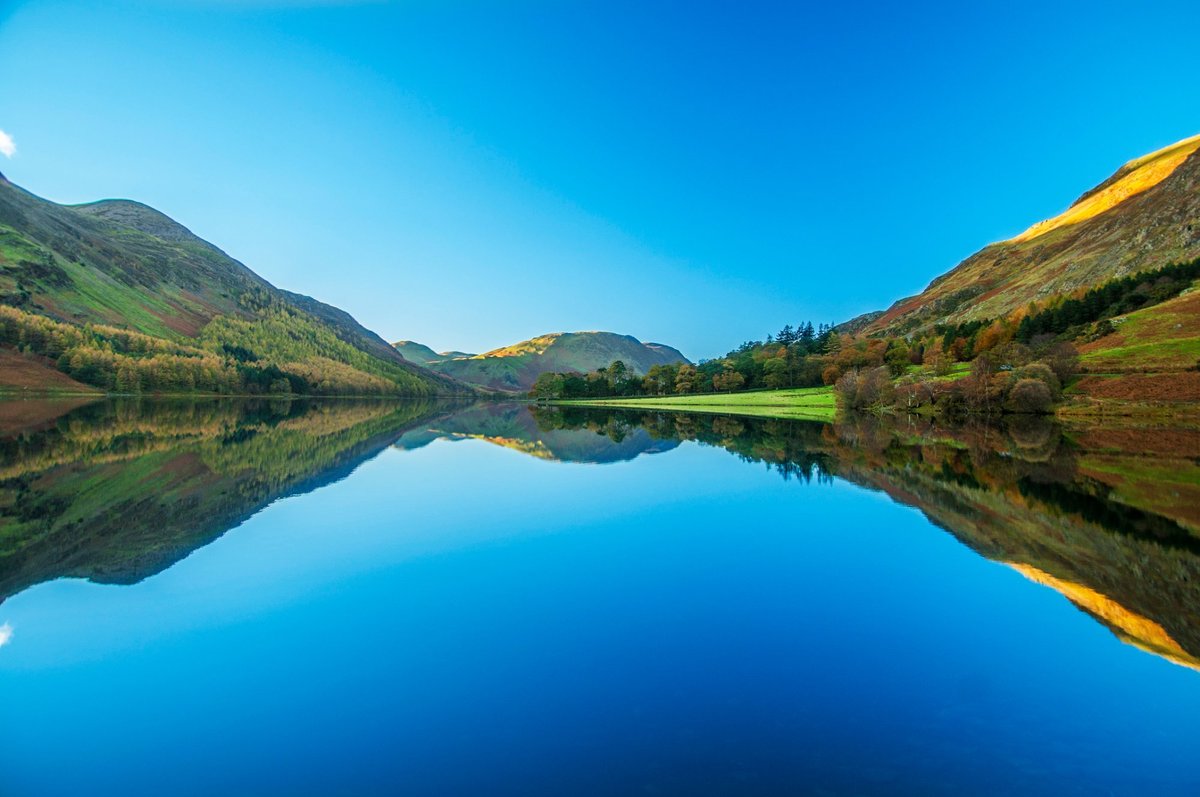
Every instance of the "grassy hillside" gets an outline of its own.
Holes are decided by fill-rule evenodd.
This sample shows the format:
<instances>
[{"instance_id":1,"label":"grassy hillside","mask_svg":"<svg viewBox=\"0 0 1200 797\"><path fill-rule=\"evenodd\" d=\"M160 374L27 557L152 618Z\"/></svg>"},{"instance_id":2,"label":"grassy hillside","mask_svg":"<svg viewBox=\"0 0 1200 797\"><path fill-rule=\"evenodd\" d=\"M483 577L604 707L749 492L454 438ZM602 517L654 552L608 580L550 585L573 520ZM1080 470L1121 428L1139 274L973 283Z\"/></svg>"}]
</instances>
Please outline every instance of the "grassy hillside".
<instances>
[{"instance_id":1,"label":"grassy hillside","mask_svg":"<svg viewBox=\"0 0 1200 797\"><path fill-rule=\"evenodd\" d=\"M1162 403L1200 405L1200 284L1176 298L1112 319L1112 332L1081 346L1081 365L1085 373L1070 391L1076 401L1071 410L1078 411L1090 408L1112 412L1121 409L1148 408Z\"/></svg>"},{"instance_id":2,"label":"grassy hillside","mask_svg":"<svg viewBox=\"0 0 1200 797\"><path fill-rule=\"evenodd\" d=\"M573 372L584 373L605 367L617 360L623 361L629 370L643 375L653 366L689 361L674 348L660 344L642 342L631 336L605 332L577 332L548 334L479 355L454 356L438 355L427 347L407 341L397 344L406 355L423 360L431 369L467 383L493 390L512 392L526 392L531 388L539 375L545 372Z\"/></svg>"},{"instance_id":3,"label":"grassy hillside","mask_svg":"<svg viewBox=\"0 0 1200 797\"><path fill-rule=\"evenodd\" d=\"M1081 347L1081 361L1089 371L1104 372L1182 371L1195 370L1200 361L1200 289L1195 287L1169 301L1112 319L1113 332Z\"/></svg>"},{"instance_id":4,"label":"grassy hillside","mask_svg":"<svg viewBox=\"0 0 1200 797\"><path fill-rule=\"evenodd\" d=\"M95 388L128 392L149 391L274 392L427 395L465 391L462 386L407 362L394 349L342 311L305 296L278 290L240 263L158 211L135 202L112 200L66 207L36 197L0 177L0 309L4 310L0 346L44 358L71 378Z\"/></svg>"},{"instance_id":5,"label":"grassy hillside","mask_svg":"<svg viewBox=\"0 0 1200 797\"><path fill-rule=\"evenodd\" d=\"M1003 316L1032 302L1099 284L1112 278L1200 257L1200 135L1126 163L1108 180L1084 194L1065 213L1037 224L1012 239L990 245L935 280L919 295L901 300L866 326L867 332L903 333L948 323Z\"/></svg>"}]
</instances>

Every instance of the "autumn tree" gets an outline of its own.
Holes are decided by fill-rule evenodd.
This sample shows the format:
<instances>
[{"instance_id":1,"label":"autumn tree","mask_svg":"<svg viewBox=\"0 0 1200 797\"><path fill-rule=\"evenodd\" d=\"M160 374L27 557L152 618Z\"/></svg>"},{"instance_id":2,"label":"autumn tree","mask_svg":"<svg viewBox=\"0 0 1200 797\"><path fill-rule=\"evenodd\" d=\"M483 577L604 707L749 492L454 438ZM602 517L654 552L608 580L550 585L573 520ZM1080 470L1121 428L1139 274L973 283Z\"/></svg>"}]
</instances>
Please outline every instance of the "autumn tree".
<instances>
[{"instance_id":1,"label":"autumn tree","mask_svg":"<svg viewBox=\"0 0 1200 797\"><path fill-rule=\"evenodd\" d=\"M682 394L689 394L695 392L697 384L697 370L695 366L688 364L680 365L676 378L674 387L675 393Z\"/></svg>"},{"instance_id":2,"label":"autumn tree","mask_svg":"<svg viewBox=\"0 0 1200 797\"><path fill-rule=\"evenodd\" d=\"M745 383L745 378L740 372L727 366L724 371L718 374L713 377L713 388L719 392L722 391L733 391L741 388Z\"/></svg>"}]
</instances>

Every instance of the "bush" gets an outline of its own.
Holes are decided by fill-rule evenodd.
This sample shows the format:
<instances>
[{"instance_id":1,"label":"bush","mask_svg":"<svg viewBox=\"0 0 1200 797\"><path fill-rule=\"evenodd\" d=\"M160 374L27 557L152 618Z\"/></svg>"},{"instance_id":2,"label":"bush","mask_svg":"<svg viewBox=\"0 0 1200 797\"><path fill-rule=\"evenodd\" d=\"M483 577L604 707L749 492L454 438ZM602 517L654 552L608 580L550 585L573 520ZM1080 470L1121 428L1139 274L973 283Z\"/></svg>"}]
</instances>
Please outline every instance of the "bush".
<instances>
[{"instance_id":1,"label":"bush","mask_svg":"<svg viewBox=\"0 0 1200 797\"><path fill-rule=\"evenodd\" d=\"M1051 396L1052 400L1057 399L1061 391L1061 383L1058 376L1050 365L1037 360L1022 367L1014 372L1014 387L1021 381L1030 379L1039 381L1045 384Z\"/></svg>"},{"instance_id":2,"label":"bush","mask_svg":"<svg viewBox=\"0 0 1200 797\"><path fill-rule=\"evenodd\" d=\"M835 393L838 400L843 406L858 409L892 403L895 395L888 366L880 366L864 371L850 371L840 377L835 384Z\"/></svg>"},{"instance_id":3,"label":"bush","mask_svg":"<svg viewBox=\"0 0 1200 797\"><path fill-rule=\"evenodd\" d=\"M1023 378L1018 380L1009 393L1007 408L1010 412L1036 414L1045 414L1049 412L1053 404L1053 395L1047 383L1039 379L1029 378Z\"/></svg>"}]
</instances>

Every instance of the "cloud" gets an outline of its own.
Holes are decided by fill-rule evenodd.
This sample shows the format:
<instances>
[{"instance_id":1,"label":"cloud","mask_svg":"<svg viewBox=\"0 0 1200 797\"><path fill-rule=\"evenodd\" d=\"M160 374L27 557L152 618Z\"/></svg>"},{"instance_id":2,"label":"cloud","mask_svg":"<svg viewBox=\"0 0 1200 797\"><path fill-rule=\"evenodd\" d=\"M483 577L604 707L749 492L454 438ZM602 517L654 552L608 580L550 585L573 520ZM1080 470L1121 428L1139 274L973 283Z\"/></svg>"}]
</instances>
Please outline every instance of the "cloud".
<instances>
[{"instance_id":1,"label":"cloud","mask_svg":"<svg viewBox=\"0 0 1200 797\"><path fill-rule=\"evenodd\" d=\"M0 647L5 646L11 639L13 632L12 626L7 622L0 626Z\"/></svg>"},{"instance_id":2,"label":"cloud","mask_svg":"<svg viewBox=\"0 0 1200 797\"><path fill-rule=\"evenodd\" d=\"M10 135L4 131L0 129L0 154L10 158L16 153L16 147L15 143Z\"/></svg>"}]
</instances>

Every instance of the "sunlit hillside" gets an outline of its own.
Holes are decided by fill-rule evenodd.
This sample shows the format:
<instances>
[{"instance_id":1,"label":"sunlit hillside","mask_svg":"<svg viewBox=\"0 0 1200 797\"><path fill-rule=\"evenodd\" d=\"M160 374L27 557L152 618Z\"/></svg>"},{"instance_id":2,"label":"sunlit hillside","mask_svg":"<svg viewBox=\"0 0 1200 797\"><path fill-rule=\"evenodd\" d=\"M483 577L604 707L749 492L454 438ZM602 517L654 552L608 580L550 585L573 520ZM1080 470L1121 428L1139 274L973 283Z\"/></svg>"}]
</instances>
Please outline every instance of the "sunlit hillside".
<instances>
[{"instance_id":1,"label":"sunlit hillside","mask_svg":"<svg viewBox=\"0 0 1200 797\"><path fill-rule=\"evenodd\" d=\"M1014 243L1029 240L1058 228L1085 221L1114 207L1127 199L1156 185L1173 173L1200 145L1200 134L1127 163L1107 181L1083 196L1068 209L1058 216L1036 223L1024 232L1009 240Z\"/></svg>"},{"instance_id":2,"label":"sunlit hillside","mask_svg":"<svg viewBox=\"0 0 1200 797\"><path fill-rule=\"evenodd\" d=\"M1024 309L1029 303L1089 288L1115 278L1200 257L1200 136L1194 136L1125 164L1110 178L1087 192L1063 214L1036 224L1015 238L989 245L933 281L921 294L896 301L887 311L864 326L868 333L904 333L931 328L934 324L996 318Z\"/></svg>"}]
</instances>

